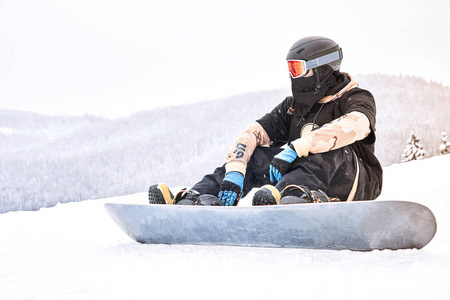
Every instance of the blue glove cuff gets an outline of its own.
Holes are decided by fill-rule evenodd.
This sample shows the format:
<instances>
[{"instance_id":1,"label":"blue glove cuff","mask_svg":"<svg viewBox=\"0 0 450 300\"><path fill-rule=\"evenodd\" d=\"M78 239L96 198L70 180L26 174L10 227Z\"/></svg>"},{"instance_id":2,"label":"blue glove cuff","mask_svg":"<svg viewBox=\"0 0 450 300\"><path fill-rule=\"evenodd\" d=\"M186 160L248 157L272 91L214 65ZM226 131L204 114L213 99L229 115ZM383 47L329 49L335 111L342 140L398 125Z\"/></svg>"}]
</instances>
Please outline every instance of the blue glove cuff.
<instances>
[{"instance_id":1,"label":"blue glove cuff","mask_svg":"<svg viewBox=\"0 0 450 300\"><path fill-rule=\"evenodd\" d=\"M283 160L287 162L292 163L298 156L295 150L294 150L290 147L288 147L285 149L277 155L274 157Z\"/></svg>"},{"instance_id":2,"label":"blue glove cuff","mask_svg":"<svg viewBox=\"0 0 450 300\"><path fill-rule=\"evenodd\" d=\"M241 189L242 191L244 180L244 175L239 172L235 171L230 171L232 172L227 173L224 179L225 180L229 181L239 186Z\"/></svg>"}]
</instances>

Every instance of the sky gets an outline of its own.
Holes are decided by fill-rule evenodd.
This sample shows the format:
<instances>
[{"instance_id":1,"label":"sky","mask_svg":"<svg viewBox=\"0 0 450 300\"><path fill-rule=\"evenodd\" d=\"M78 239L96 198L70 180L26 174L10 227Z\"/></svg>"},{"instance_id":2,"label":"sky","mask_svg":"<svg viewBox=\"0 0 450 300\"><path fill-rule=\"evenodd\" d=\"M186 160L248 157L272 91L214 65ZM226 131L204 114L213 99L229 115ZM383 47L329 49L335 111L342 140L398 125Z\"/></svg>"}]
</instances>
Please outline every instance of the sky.
<instances>
[{"instance_id":1,"label":"sky","mask_svg":"<svg viewBox=\"0 0 450 300\"><path fill-rule=\"evenodd\" d=\"M420 1L382 1L330 0L300 1L230 0L222 1L190 0L145 1L141 0L39 0L0 0L0 108L52 114L90 114L111 117L120 117L138 111L164 106L216 99L242 93L290 87L285 57L291 45L302 37L316 35L328 37L336 41L343 48L344 58L340 70L353 74L366 74L375 73L416 76L450 86L450 71L443 66L450 66L450 34L450 0ZM283 99L273 99L275 104Z\"/></svg>"}]
</instances>

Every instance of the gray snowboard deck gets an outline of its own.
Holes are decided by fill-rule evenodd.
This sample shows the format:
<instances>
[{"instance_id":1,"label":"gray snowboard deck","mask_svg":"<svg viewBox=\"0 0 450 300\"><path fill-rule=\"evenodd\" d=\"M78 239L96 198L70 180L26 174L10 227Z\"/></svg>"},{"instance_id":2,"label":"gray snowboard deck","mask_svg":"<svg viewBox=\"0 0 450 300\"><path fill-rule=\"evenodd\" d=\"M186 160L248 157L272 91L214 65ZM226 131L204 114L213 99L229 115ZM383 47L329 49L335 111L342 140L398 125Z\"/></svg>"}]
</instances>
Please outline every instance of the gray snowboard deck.
<instances>
[{"instance_id":1,"label":"gray snowboard deck","mask_svg":"<svg viewBox=\"0 0 450 300\"><path fill-rule=\"evenodd\" d=\"M106 203L105 208L122 230L137 242L149 244L231 245L236 246L274 247L286 247L316 249L351 250L366 251L378 249L397 249L422 248L430 242L436 233L436 220L431 210L421 204L403 201L365 201L365 202L305 204L251 207L230 207L118 204Z\"/></svg>"}]
</instances>

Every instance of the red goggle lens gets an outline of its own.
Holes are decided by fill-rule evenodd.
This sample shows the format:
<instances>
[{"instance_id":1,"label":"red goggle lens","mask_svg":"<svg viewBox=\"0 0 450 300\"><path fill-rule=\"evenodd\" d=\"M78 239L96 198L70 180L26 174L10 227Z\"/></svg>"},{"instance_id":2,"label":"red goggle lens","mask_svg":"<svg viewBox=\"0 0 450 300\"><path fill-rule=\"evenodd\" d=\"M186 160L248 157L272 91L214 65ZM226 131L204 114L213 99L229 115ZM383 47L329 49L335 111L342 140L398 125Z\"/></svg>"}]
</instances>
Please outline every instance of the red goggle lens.
<instances>
[{"instance_id":1,"label":"red goggle lens","mask_svg":"<svg viewBox=\"0 0 450 300\"><path fill-rule=\"evenodd\" d=\"M306 70L304 61L288 61L288 65L289 71L292 77L295 78L300 77L306 74Z\"/></svg>"}]
</instances>

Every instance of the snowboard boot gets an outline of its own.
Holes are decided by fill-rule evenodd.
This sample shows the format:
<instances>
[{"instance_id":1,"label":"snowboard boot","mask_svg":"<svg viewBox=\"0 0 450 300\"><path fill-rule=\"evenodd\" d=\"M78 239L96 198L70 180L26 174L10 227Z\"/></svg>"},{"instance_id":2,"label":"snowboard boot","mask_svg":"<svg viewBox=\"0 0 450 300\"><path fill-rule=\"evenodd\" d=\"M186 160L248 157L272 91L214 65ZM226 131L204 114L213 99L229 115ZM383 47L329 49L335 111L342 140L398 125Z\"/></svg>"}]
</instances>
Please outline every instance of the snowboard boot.
<instances>
[{"instance_id":1,"label":"snowboard boot","mask_svg":"<svg viewBox=\"0 0 450 300\"><path fill-rule=\"evenodd\" d=\"M150 205L151 204L174 204L174 197L167 185L163 183L158 183L160 184L156 184L149 187L148 196Z\"/></svg>"},{"instance_id":2,"label":"snowboard boot","mask_svg":"<svg viewBox=\"0 0 450 300\"><path fill-rule=\"evenodd\" d=\"M281 193L281 197L280 204L289 204L310 203L314 203L331 202L330 198L322 191L320 190L315 191L310 189L305 186L299 185L300 186L294 185L288 185Z\"/></svg>"},{"instance_id":3,"label":"snowboard boot","mask_svg":"<svg viewBox=\"0 0 450 300\"><path fill-rule=\"evenodd\" d=\"M274 186L270 185L264 185L257 191L255 193L252 200L252 204L253 206L266 205L275 205L279 204L279 203L281 196L279 191Z\"/></svg>"}]
</instances>

